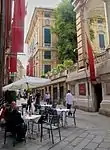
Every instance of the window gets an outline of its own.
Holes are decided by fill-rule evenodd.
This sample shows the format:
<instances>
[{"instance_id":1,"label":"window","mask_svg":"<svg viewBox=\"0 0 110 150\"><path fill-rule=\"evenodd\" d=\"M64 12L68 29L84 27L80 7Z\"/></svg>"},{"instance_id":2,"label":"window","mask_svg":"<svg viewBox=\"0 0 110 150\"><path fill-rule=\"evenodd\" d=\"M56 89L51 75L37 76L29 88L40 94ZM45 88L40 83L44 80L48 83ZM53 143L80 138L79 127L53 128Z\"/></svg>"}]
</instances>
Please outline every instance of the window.
<instances>
[{"instance_id":1,"label":"window","mask_svg":"<svg viewBox=\"0 0 110 150\"><path fill-rule=\"evenodd\" d=\"M46 73L50 71L51 71L51 65L44 65L44 73Z\"/></svg>"},{"instance_id":2,"label":"window","mask_svg":"<svg viewBox=\"0 0 110 150\"><path fill-rule=\"evenodd\" d=\"M102 33L103 34L99 34L99 47L103 49L104 47L105 49L105 43L104 34Z\"/></svg>"},{"instance_id":3,"label":"window","mask_svg":"<svg viewBox=\"0 0 110 150\"><path fill-rule=\"evenodd\" d=\"M44 28L44 42L45 46L50 46L51 44L51 32L49 28Z\"/></svg>"},{"instance_id":4,"label":"window","mask_svg":"<svg viewBox=\"0 0 110 150\"><path fill-rule=\"evenodd\" d=\"M100 18L98 18L97 22L99 23L97 24L102 24L103 22L104 21Z\"/></svg>"},{"instance_id":5,"label":"window","mask_svg":"<svg viewBox=\"0 0 110 150\"><path fill-rule=\"evenodd\" d=\"M44 13L44 17L50 18L50 12L46 11Z\"/></svg>"},{"instance_id":6,"label":"window","mask_svg":"<svg viewBox=\"0 0 110 150\"><path fill-rule=\"evenodd\" d=\"M45 51L44 54L44 59L51 59L51 51Z\"/></svg>"}]
</instances>

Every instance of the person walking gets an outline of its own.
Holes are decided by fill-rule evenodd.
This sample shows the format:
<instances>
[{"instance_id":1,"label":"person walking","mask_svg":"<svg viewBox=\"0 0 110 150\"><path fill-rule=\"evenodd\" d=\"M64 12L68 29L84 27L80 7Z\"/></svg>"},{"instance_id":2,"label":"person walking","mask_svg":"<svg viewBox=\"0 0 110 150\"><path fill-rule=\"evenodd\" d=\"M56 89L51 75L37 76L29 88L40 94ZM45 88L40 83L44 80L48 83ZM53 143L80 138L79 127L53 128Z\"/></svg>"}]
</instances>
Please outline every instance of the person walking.
<instances>
[{"instance_id":1,"label":"person walking","mask_svg":"<svg viewBox=\"0 0 110 150\"><path fill-rule=\"evenodd\" d=\"M37 111L37 109L40 104L40 97L41 95L39 91L37 91L35 98L35 111Z\"/></svg>"},{"instance_id":2,"label":"person walking","mask_svg":"<svg viewBox=\"0 0 110 150\"><path fill-rule=\"evenodd\" d=\"M27 106L26 110L27 112L29 107L29 113L31 111L32 105L32 94L30 94L27 102Z\"/></svg>"},{"instance_id":3,"label":"person walking","mask_svg":"<svg viewBox=\"0 0 110 150\"><path fill-rule=\"evenodd\" d=\"M69 109L70 110L68 114L68 115L72 115L71 111L71 107L73 104L73 95L72 95L70 90L69 89L66 95L66 99L67 109Z\"/></svg>"},{"instance_id":4,"label":"person walking","mask_svg":"<svg viewBox=\"0 0 110 150\"><path fill-rule=\"evenodd\" d=\"M50 102L50 94L47 92L45 95L44 99L47 103L48 105Z\"/></svg>"}]
</instances>

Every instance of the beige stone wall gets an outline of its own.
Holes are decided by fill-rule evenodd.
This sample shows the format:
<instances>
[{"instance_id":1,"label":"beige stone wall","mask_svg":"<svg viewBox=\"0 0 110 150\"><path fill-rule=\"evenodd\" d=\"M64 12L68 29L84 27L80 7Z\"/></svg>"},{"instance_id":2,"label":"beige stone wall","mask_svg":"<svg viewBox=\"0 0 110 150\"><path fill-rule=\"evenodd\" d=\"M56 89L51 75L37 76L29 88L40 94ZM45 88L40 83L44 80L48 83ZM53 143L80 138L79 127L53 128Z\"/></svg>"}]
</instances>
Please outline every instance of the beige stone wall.
<instances>
[{"instance_id":1,"label":"beige stone wall","mask_svg":"<svg viewBox=\"0 0 110 150\"><path fill-rule=\"evenodd\" d=\"M30 46L33 40L35 34L37 34L37 39L36 43L38 44L35 45L35 49L33 50L31 55L33 55L35 61L35 65L37 65L33 67L35 67L35 76L41 77L44 71L44 65L46 64L50 64L52 69L53 68L56 67L57 61L58 63L57 56L57 51L55 47L56 42L57 38L55 34L52 34L52 39L51 46L49 47L45 47L43 43L44 43L43 32L45 27L50 28L51 30L51 26L53 26L55 22L53 11L52 9L40 8L36 8L33 15L33 20L32 18L31 25L29 25L34 27L30 29L27 36L28 42L27 42L29 46ZM53 59L49 60L44 60L44 51L47 50L51 50L51 58ZM49 18L45 18L44 16L44 12L47 11L51 12L51 16Z\"/></svg>"}]
</instances>

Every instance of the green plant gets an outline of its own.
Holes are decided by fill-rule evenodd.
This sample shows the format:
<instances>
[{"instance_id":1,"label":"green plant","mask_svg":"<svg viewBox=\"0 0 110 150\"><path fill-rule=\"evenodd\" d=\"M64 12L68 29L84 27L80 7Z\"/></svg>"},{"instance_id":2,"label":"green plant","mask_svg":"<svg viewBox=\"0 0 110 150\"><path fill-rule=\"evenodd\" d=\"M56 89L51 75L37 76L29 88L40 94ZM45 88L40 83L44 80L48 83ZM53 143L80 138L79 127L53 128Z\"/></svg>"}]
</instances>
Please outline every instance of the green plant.
<instances>
[{"instance_id":1,"label":"green plant","mask_svg":"<svg viewBox=\"0 0 110 150\"><path fill-rule=\"evenodd\" d=\"M46 78L46 74L42 74L41 78Z\"/></svg>"},{"instance_id":2,"label":"green plant","mask_svg":"<svg viewBox=\"0 0 110 150\"><path fill-rule=\"evenodd\" d=\"M64 64L58 64L57 66L58 72L61 72L65 70L65 68Z\"/></svg>"},{"instance_id":3,"label":"green plant","mask_svg":"<svg viewBox=\"0 0 110 150\"><path fill-rule=\"evenodd\" d=\"M69 60L65 60L64 63L64 65L66 69L70 69L73 65L73 62L70 58Z\"/></svg>"},{"instance_id":4,"label":"green plant","mask_svg":"<svg viewBox=\"0 0 110 150\"><path fill-rule=\"evenodd\" d=\"M58 74L58 69L57 68L53 68L51 72L53 74Z\"/></svg>"},{"instance_id":5,"label":"green plant","mask_svg":"<svg viewBox=\"0 0 110 150\"><path fill-rule=\"evenodd\" d=\"M74 51L75 48L76 50L77 44L77 39L76 22L76 14L74 10L73 12L73 7L71 3L74 0L70 1L72 0L62 0L59 4L55 10L55 26L51 28L51 31L57 35L58 39L56 43L56 46L58 50L58 55L60 62L61 63L62 63L67 59L72 59L75 63L77 60L77 51Z\"/></svg>"},{"instance_id":6,"label":"green plant","mask_svg":"<svg viewBox=\"0 0 110 150\"><path fill-rule=\"evenodd\" d=\"M89 30L90 36L91 41L95 40L93 39L95 38L93 29L91 29Z\"/></svg>"}]
</instances>

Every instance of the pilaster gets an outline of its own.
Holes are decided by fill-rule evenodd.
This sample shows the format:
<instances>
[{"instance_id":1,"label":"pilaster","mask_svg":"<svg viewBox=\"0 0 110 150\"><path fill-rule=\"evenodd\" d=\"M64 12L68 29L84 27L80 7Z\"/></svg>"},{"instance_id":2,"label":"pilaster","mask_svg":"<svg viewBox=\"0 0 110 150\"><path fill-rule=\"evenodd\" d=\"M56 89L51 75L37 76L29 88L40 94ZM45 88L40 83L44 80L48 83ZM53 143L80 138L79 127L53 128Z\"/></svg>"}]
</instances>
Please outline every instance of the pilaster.
<instances>
[{"instance_id":1,"label":"pilaster","mask_svg":"<svg viewBox=\"0 0 110 150\"><path fill-rule=\"evenodd\" d=\"M110 50L110 0L103 0L104 2L105 13L106 23L107 32L108 44L108 48L106 48Z\"/></svg>"}]
</instances>

